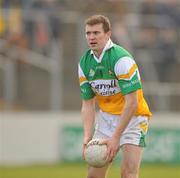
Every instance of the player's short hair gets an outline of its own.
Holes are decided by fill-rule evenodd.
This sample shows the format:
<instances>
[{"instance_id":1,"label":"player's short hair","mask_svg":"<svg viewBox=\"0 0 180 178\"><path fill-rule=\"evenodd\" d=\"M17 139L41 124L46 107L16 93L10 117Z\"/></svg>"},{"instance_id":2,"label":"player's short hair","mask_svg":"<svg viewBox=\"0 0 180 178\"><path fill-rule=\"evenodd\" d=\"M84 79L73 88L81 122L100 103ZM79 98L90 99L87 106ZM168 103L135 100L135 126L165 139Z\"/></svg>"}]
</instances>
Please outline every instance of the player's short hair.
<instances>
[{"instance_id":1,"label":"player's short hair","mask_svg":"<svg viewBox=\"0 0 180 178\"><path fill-rule=\"evenodd\" d=\"M111 29L111 25L110 20L106 17L102 15L92 15L94 16L90 16L90 17L86 19L85 24L86 25L90 25L91 26L99 24L102 24L103 25L103 29L105 33L110 31Z\"/></svg>"}]
</instances>

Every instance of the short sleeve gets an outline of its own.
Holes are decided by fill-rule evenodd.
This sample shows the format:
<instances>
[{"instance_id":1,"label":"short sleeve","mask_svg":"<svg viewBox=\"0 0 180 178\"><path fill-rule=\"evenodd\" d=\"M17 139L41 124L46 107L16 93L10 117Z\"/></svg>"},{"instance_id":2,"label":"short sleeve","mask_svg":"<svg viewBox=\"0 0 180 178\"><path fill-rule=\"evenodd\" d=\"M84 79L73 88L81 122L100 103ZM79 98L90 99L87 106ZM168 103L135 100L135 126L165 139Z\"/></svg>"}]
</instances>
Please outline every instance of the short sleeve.
<instances>
[{"instance_id":1,"label":"short sleeve","mask_svg":"<svg viewBox=\"0 0 180 178\"><path fill-rule=\"evenodd\" d=\"M95 94L90 85L81 68L79 64L78 66L78 72L79 78L80 90L81 98L85 100L92 99L95 95Z\"/></svg>"},{"instance_id":2,"label":"short sleeve","mask_svg":"<svg viewBox=\"0 0 180 178\"><path fill-rule=\"evenodd\" d=\"M134 60L130 57L121 57L116 63L114 67L115 74L118 80L118 81L122 94L125 95L132 92L142 88L140 76L139 71L137 65Z\"/></svg>"}]
</instances>

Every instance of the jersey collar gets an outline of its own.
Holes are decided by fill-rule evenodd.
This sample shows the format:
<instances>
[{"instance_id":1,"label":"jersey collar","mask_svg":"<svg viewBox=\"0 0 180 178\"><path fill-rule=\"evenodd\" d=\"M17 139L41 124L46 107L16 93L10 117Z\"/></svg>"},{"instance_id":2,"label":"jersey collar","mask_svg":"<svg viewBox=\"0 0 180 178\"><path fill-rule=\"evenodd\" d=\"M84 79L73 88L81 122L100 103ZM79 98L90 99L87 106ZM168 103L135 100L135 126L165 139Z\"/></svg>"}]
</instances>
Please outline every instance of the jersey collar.
<instances>
[{"instance_id":1,"label":"jersey collar","mask_svg":"<svg viewBox=\"0 0 180 178\"><path fill-rule=\"evenodd\" d=\"M111 39L109 39L106 44L99 58L97 58L92 50L91 51L91 55L92 53L94 58L99 64L101 62L105 52L109 49L113 47L114 45L114 44Z\"/></svg>"}]
</instances>

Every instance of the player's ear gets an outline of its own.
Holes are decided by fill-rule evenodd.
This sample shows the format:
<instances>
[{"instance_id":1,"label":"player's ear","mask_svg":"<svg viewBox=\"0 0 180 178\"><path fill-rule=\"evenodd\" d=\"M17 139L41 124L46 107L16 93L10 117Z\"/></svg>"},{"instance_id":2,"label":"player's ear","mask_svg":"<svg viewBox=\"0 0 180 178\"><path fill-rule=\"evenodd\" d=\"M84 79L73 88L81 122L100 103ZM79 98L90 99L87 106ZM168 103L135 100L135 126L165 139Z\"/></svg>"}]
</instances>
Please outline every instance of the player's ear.
<instances>
[{"instance_id":1,"label":"player's ear","mask_svg":"<svg viewBox=\"0 0 180 178\"><path fill-rule=\"evenodd\" d=\"M111 31L108 31L107 34L107 35L110 39L111 35Z\"/></svg>"}]
</instances>

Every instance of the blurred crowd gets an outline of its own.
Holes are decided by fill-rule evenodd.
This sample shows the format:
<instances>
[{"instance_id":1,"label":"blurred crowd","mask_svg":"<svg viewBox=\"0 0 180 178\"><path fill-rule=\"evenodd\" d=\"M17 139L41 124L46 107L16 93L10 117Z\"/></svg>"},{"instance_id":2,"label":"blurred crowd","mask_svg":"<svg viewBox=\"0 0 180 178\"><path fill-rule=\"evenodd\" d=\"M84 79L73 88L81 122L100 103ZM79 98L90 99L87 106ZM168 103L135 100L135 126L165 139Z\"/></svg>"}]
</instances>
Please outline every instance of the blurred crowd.
<instances>
[{"instance_id":1,"label":"blurred crowd","mask_svg":"<svg viewBox=\"0 0 180 178\"><path fill-rule=\"evenodd\" d=\"M147 0L142 4L141 13L143 18L142 21L142 26L140 39L140 43L141 47L151 51L156 54L153 60L157 61L157 65L159 73L160 81L170 81L172 76L170 76L180 57L178 53L180 48L180 2L177 0L166 0L158 2L155 0Z\"/></svg>"},{"instance_id":2,"label":"blurred crowd","mask_svg":"<svg viewBox=\"0 0 180 178\"><path fill-rule=\"evenodd\" d=\"M0 10L0 38L5 39L9 45L15 45L22 48L29 48L46 54L50 43L52 39L58 39L61 31L60 26L61 21L56 14L60 9L62 4L60 1L52 0L1 0L0 3L2 10ZM32 13L35 12L35 14Z\"/></svg>"},{"instance_id":3,"label":"blurred crowd","mask_svg":"<svg viewBox=\"0 0 180 178\"><path fill-rule=\"evenodd\" d=\"M121 44L131 51L141 48L146 49L158 55L153 55L153 60L157 61L157 65L160 77L160 80L167 79L169 75L164 78L164 74L171 72L179 57L178 51L180 38L180 4L178 0L165 0L161 1L157 0L143 0L138 9L140 24L140 30L138 31L136 41L130 38L128 26L128 20L123 19L123 16L130 12L131 2L126 3L126 1L110 0L96 1L98 0L89 0L85 3L81 0L76 1L79 6L75 7L72 1L68 0L0 0L0 6L3 10L0 11L0 38L4 39L11 45L16 45L23 48L28 48L36 50L45 54L48 53L48 49L52 39L60 39L62 28L61 18L58 17L58 13L62 10L78 9L77 7L81 7L82 12L92 11L92 10L100 12L107 12L121 14L121 19L118 15L118 19L113 22L113 34L114 39L117 43ZM40 11L42 12L35 17L31 15L33 11Z\"/></svg>"}]
</instances>

